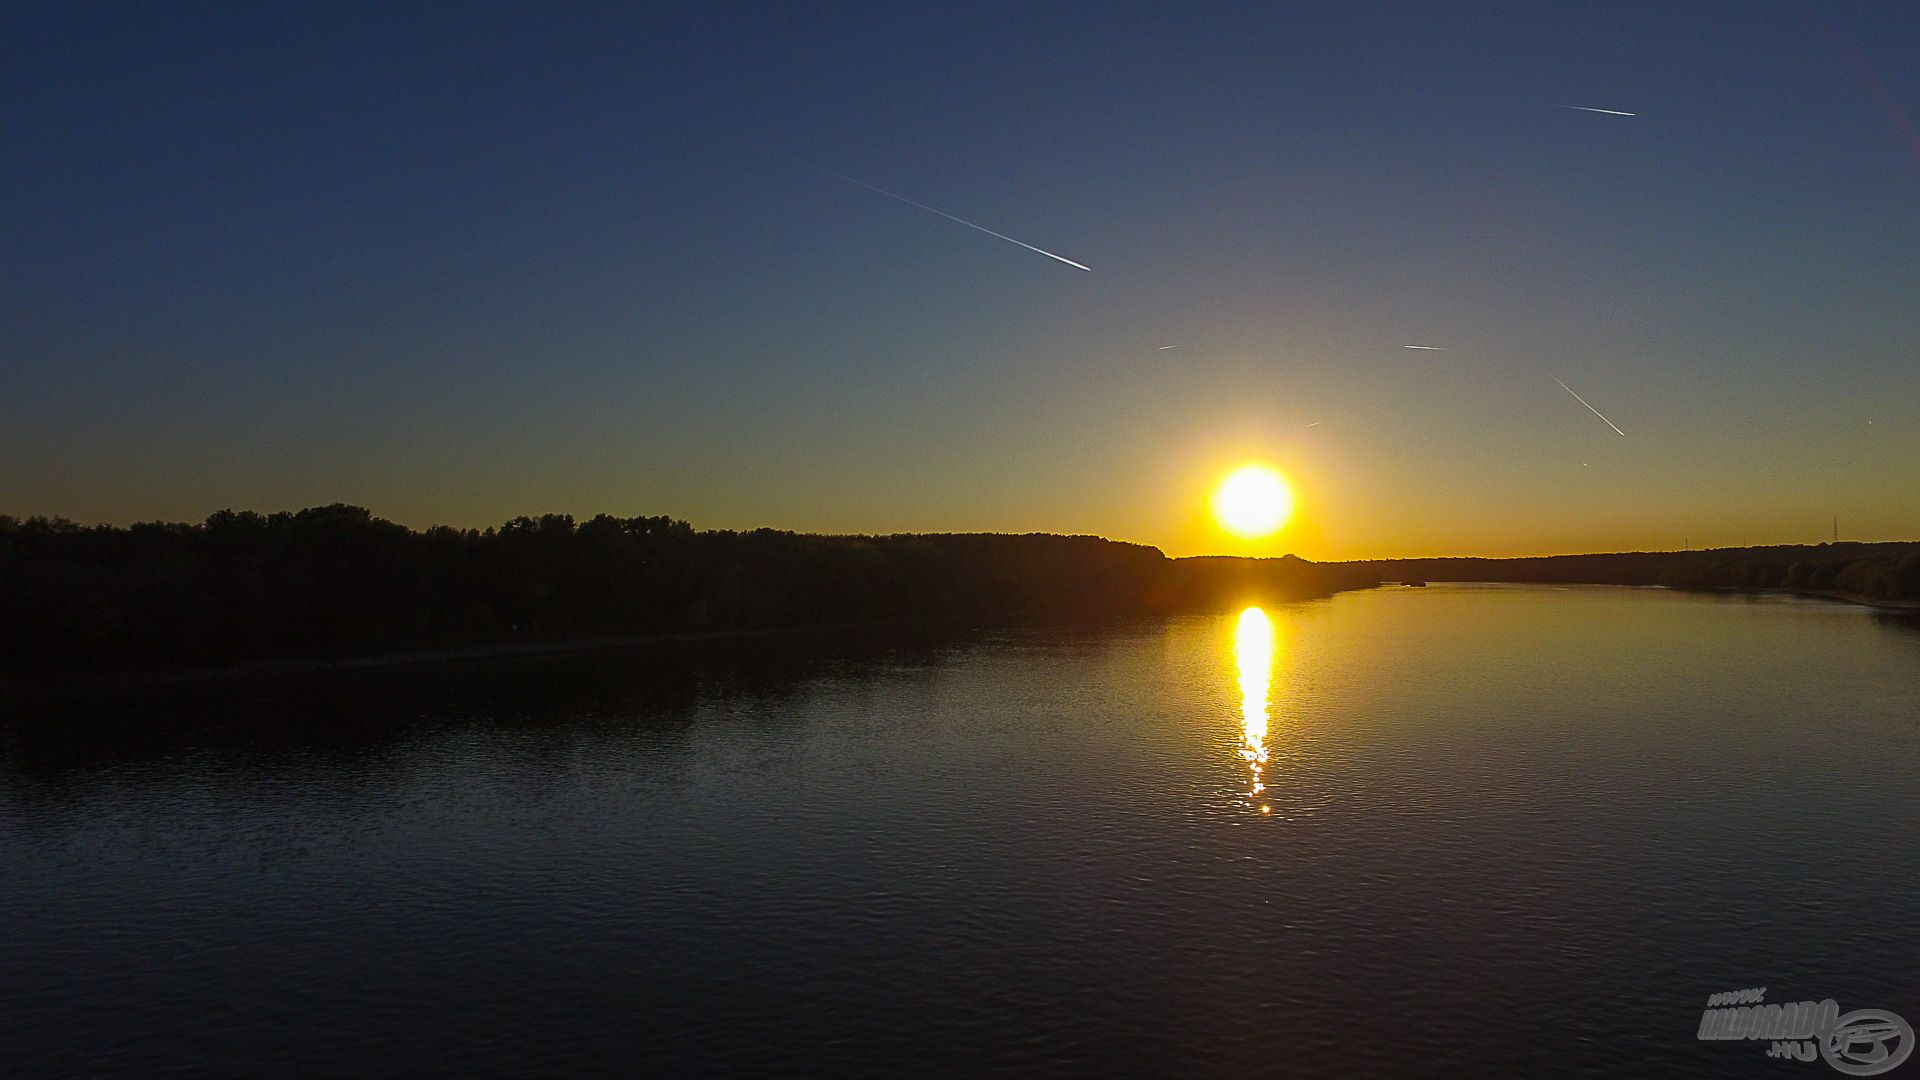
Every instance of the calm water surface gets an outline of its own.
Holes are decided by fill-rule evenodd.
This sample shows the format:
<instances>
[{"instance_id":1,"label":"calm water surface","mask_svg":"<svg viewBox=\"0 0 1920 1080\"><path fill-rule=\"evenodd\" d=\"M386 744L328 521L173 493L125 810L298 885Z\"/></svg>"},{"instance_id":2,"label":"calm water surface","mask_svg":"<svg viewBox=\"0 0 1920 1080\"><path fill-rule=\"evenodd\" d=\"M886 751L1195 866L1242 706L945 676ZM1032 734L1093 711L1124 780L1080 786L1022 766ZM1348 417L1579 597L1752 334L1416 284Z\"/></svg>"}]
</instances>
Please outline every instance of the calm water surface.
<instances>
[{"instance_id":1,"label":"calm water surface","mask_svg":"<svg viewBox=\"0 0 1920 1080\"><path fill-rule=\"evenodd\" d=\"M321 1075L800 1072L831 1074L1836 1076L1823 1064L1766 1060L1761 1044L1695 1040L1707 994L1766 985L1769 1001L1825 998L1920 1017L1920 632L1857 607L1600 588L1432 586L1202 616L1090 626L738 639L548 658L187 686L85 703L15 698L0 729L0 1073Z\"/></svg>"}]
</instances>

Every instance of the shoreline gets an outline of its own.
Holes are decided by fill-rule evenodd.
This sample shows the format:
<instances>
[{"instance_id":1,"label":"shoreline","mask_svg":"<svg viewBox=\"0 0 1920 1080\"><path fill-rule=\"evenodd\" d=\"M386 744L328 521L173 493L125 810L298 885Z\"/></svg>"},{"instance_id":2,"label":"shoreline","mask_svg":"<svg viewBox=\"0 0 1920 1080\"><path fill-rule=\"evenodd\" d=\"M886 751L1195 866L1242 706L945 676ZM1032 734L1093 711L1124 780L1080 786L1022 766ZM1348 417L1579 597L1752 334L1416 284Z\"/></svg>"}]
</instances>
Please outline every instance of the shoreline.
<instances>
[{"instance_id":1,"label":"shoreline","mask_svg":"<svg viewBox=\"0 0 1920 1080\"><path fill-rule=\"evenodd\" d=\"M1874 598L1865 594L1830 591L1767 589L1741 589L1724 591L1760 594L1787 595L1811 599L1820 599L1867 607L1881 611L1901 614L1920 615L1920 600L1895 600Z\"/></svg>"},{"instance_id":2,"label":"shoreline","mask_svg":"<svg viewBox=\"0 0 1920 1080\"><path fill-rule=\"evenodd\" d=\"M280 677L578 653L672 643L714 642L805 634L840 633L914 627L1003 626L1054 619L1081 621L1176 613L1117 609L1093 612L1047 609L980 613L967 616L923 616L909 618L591 636L567 636L536 640L441 646L361 654L275 658L199 667L88 669L0 672L0 697L125 692L219 681ZM1332 593L1286 598L1290 601L1323 599L1348 589Z\"/></svg>"},{"instance_id":3,"label":"shoreline","mask_svg":"<svg viewBox=\"0 0 1920 1080\"><path fill-rule=\"evenodd\" d=\"M1735 586L1695 587L1658 584L1589 581L1515 581L1491 579L1430 579L1428 584L1449 585L1508 585L1563 588L1568 586L1640 589L1659 589L1682 593L1731 596L1759 596L1790 597L1827 601L1865 607L1892 614L1920 615L1920 600L1906 600L1875 598L1866 594L1831 591L1739 587ZM1386 581L1381 585L1398 585L1398 582Z\"/></svg>"},{"instance_id":4,"label":"shoreline","mask_svg":"<svg viewBox=\"0 0 1920 1080\"><path fill-rule=\"evenodd\" d=\"M0 674L0 695L19 694L129 691L206 682L392 668L575 653L669 643L731 640L802 633L839 632L907 625L927 625L937 620L883 620L641 634L565 637L526 641L432 647L375 653L319 657L293 657L202 667L102 669Z\"/></svg>"},{"instance_id":5,"label":"shoreline","mask_svg":"<svg viewBox=\"0 0 1920 1080\"><path fill-rule=\"evenodd\" d=\"M217 681L291 676L579 653L651 645L738 640L809 633L839 633L895 627L930 627L957 620L939 617L912 618L709 630L564 637L535 640L442 646L353 655L293 657L200 667L0 673L0 695L21 696L83 692L120 692ZM1696 589L1668 586L1634 586L1611 582L1441 581L1437 584L1490 584L1544 587L1573 584L1607 587L1650 587L1720 595L1785 596L1859 606L1894 615L1920 616L1920 601L1879 599L1864 594L1830 591L1727 587ZM995 624L1023 619L1043 619L1061 612L1022 611L980 617ZM1338 590L1323 596L1300 599L1326 599L1344 592L1369 591L1391 582ZM1110 612L1115 615L1152 613Z\"/></svg>"}]
</instances>

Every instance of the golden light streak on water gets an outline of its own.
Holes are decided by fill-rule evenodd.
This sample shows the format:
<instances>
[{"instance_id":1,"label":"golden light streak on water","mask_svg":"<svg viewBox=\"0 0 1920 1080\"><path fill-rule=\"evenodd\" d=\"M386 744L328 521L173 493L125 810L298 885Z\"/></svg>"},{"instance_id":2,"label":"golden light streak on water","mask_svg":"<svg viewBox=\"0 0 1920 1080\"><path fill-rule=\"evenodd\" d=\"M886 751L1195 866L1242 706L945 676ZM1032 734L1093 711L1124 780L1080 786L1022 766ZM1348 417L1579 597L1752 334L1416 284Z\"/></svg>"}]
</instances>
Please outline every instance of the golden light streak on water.
<instances>
[{"instance_id":1,"label":"golden light streak on water","mask_svg":"<svg viewBox=\"0 0 1920 1080\"><path fill-rule=\"evenodd\" d=\"M1238 754L1248 763L1250 774L1249 804L1258 806L1261 813L1271 813L1271 807L1262 800L1266 787L1266 769L1268 762L1269 700L1275 645L1273 622L1264 610L1256 606L1242 612L1235 633L1235 652L1242 698L1242 744Z\"/></svg>"}]
</instances>

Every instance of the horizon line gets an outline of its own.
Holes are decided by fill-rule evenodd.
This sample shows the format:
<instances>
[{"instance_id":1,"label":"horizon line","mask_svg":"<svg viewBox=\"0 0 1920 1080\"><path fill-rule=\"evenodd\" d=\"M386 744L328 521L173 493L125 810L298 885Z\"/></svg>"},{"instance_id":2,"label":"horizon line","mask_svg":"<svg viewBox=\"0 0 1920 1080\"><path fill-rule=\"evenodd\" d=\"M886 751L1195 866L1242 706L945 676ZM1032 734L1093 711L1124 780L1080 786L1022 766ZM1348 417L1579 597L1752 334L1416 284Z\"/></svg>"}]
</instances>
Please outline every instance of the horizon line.
<instances>
[{"instance_id":1,"label":"horizon line","mask_svg":"<svg viewBox=\"0 0 1920 1080\"><path fill-rule=\"evenodd\" d=\"M1920 539L1857 539L1747 543L1675 548L1647 548L1563 551L1528 554L1439 554L1309 558L1294 551L1257 554L1210 551L1171 555L1160 544L1096 533L1042 530L947 530L841 531L809 530L766 525L742 527L709 527L669 514L625 514L624 519L651 517L681 522L698 532L751 532L763 530L833 538L875 538L905 536L1037 536L1080 537L1152 548L1168 558L1226 558L1271 559L1292 557L1319 564L1398 562L1451 559L1487 561L1640 554L1674 554L1763 548L1903 544L1920 543ZM128 529L144 525L176 525L201 526L220 513L253 514L267 518L335 507L363 510L376 520L386 521L420 534L436 528L486 531L520 518L536 520L553 515L572 519L576 527L598 517L623 517L604 511L584 516L551 512L514 514L500 523L477 526L435 522L421 526L386 517L358 504L334 501L292 510L258 511L222 507L195 521L159 518L84 523L60 514L15 514L0 511L0 519L23 523L41 521L71 525L80 528Z\"/></svg>"}]
</instances>

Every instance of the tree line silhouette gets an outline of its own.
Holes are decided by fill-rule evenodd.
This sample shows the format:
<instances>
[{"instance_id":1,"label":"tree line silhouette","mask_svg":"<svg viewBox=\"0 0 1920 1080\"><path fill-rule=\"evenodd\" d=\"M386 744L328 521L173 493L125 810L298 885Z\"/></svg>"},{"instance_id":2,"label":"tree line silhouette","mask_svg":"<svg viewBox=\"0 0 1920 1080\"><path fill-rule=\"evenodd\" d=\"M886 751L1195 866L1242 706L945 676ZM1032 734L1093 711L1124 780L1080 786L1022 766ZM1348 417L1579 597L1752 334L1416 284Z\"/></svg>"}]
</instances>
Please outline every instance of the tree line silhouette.
<instances>
[{"instance_id":1,"label":"tree line silhouette","mask_svg":"<svg viewBox=\"0 0 1920 1080\"><path fill-rule=\"evenodd\" d=\"M972 534L827 537L780 531L700 531L669 517L518 517L497 528L414 530L376 517L366 509L339 504L286 513L218 512L199 524L165 523L88 527L57 519L0 517L0 668L33 669L209 664L469 645L940 617L979 619L1019 612L1094 614L1194 610L1247 597L1298 598L1376 583L1365 569L1280 559L1169 559L1156 548L1086 536Z\"/></svg>"},{"instance_id":2,"label":"tree line silhouette","mask_svg":"<svg viewBox=\"0 0 1920 1080\"><path fill-rule=\"evenodd\" d=\"M1681 552L1643 552L1500 559L1474 558L1436 558L1385 560L1362 562L1384 580L1481 581L1577 584L1657 585L1685 589L1779 590L1841 594L1874 601L1920 601L1920 543L1857 543L1849 542L1719 549Z\"/></svg>"},{"instance_id":3,"label":"tree line silhouette","mask_svg":"<svg viewBox=\"0 0 1920 1080\"><path fill-rule=\"evenodd\" d=\"M1156 548L1088 536L973 534L834 536L775 531L701 531L669 517L518 517L497 528L412 530L354 506L337 504L275 514L221 511L202 522L83 527L61 519L0 517L0 667L14 670L217 664L462 646L933 618L988 619L1019 613L1108 614L1216 610L1235 604L1322 596L1387 580L1482 581L1655 585L1692 589L1774 589L1841 593L1872 600L1920 600L1920 543L1853 543L1505 559L1451 558L1314 563L1295 558L1168 558Z\"/></svg>"}]
</instances>

